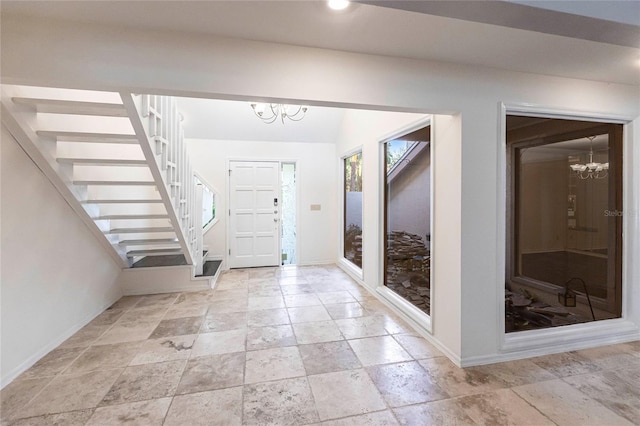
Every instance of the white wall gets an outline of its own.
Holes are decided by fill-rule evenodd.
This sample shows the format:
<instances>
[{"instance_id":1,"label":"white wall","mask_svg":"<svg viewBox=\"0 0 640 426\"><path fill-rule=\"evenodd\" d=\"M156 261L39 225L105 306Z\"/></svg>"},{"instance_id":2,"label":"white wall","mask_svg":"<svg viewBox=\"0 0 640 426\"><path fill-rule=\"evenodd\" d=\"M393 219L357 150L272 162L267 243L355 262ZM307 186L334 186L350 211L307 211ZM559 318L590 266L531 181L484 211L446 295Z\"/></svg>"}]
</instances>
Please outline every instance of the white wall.
<instances>
[{"instance_id":1,"label":"white wall","mask_svg":"<svg viewBox=\"0 0 640 426\"><path fill-rule=\"evenodd\" d=\"M501 296L504 286L504 174L500 103L527 105L547 110L580 112L586 115L612 115L632 120L640 114L638 86L509 71L494 68L387 57L174 32L159 32L63 22L17 19L2 19L2 82L155 93L248 100L302 100L311 105L317 104L390 109L452 115L449 119L437 117L443 124L443 134L435 142L444 148L434 157L435 179L448 186L439 197L436 181L436 221L447 225L448 238L434 248L444 263L433 271L447 282L449 291L436 291L434 306L434 332L449 342L449 349L463 360L483 363L501 356ZM640 224L632 215L625 223L627 255L624 272L629 294L635 294L639 288L640 264L629 259L637 259ZM378 219L375 212L365 228L365 276L371 278L378 260L366 257L376 251L375 242L367 238ZM640 337L640 298L627 297L625 310L633 333L622 337ZM624 185L627 206L637 209L640 192L631 192L628 188L639 188L640 177L627 167ZM640 151L640 134L637 121L627 127L627 162ZM586 344L597 344L588 333L575 329L571 333ZM365 153L365 168L375 167L378 159ZM441 310L438 299L444 296L454 306ZM453 334L437 330L441 327L452 330ZM365 197L365 204L378 202ZM353 147L364 142L352 140ZM366 125L376 127L377 123L370 121Z\"/></svg>"},{"instance_id":2,"label":"white wall","mask_svg":"<svg viewBox=\"0 0 640 426\"><path fill-rule=\"evenodd\" d=\"M430 226L431 220L431 175L430 146L426 146L424 150L411 160L411 164L406 166L390 183L389 198L388 231L406 231L420 236L425 244L427 244L426 236L431 234Z\"/></svg>"},{"instance_id":3,"label":"white wall","mask_svg":"<svg viewBox=\"0 0 640 426\"><path fill-rule=\"evenodd\" d=\"M362 183L363 189L362 202L365 207L363 211L363 279L368 286L375 288L379 283L380 266L379 251L379 219L382 215L379 211L380 199L379 185L381 181L380 170L380 141L391 136L411 124L427 117L423 114L418 114L359 110L349 110L345 113L337 143L337 158L358 149L362 149ZM339 204L339 212L343 211L342 207L344 186L342 180L343 161L339 160L337 167L340 174L335 192L335 197ZM337 257L342 257L342 248L338 247Z\"/></svg>"},{"instance_id":4,"label":"white wall","mask_svg":"<svg viewBox=\"0 0 640 426\"><path fill-rule=\"evenodd\" d=\"M220 192L219 203L216 209L220 220L205 234L204 243L210 250L210 256L226 257L227 249L228 186L227 179L227 160L280 160L288 162L296 161L296 182L298 193L298 224L297 228L298 250L297 257L299 265L335 262L337 247L337 201L334 194L336 185L335 148L334 143L296 143L225 141L191 139L187 141L188 153L195 171ZM321 204L321 211L310 211L310 204Z\"/></svg>"},{"instance_id":5,"label":"white wall","mask_svg":"<svg viewBox=\"0 0 640 426\"><path fill-rule=\"evenodd\" d=\"M116 282L120 269L47 179L37 168L3 126L1 137L1 201L2 205L1 266L1 382L3 386L122 296Z\"/></svg>"}]
</instances>

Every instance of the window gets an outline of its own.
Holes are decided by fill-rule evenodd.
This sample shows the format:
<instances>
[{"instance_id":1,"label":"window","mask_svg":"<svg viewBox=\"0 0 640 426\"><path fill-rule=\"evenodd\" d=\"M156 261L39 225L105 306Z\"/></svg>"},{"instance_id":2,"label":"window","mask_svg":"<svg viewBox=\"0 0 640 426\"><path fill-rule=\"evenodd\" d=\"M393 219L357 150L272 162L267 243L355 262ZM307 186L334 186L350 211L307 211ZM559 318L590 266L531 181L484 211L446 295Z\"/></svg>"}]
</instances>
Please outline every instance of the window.
<instances>
[{"instance_id":1,"label":"window","mask_svg":"<svg viewBox=\"0 0 640 426\"><path fill-rule=\"evenodd\" d=\"M385 251L384 282L386 286L427 314L430 315L431 284L430 280L431 272L431 158L430 127L428 126L385 143L384 149L385 203L384 219L385 229Z\"/></svg>"},{"instance_id":2,"label":"window","mask_svg":"<svg viewBox=\"0 0 640 426\"><path fill-rule=\"evenodd\" d=\"M362 268L362 211L362 152L357 153L343 159L344 181L344 221L343 254L344 258L360 268Z\"/></svg>"},{"instance_id":3,"label":"window","mask_svg":"<svg viewBox=\"0 0 640 426\"><path fill-rule=\"evenodd\" d=\"M194 175L194 180L197 185L202 185L203 189L202 210L202 226L205 230L211 227L217 222L216 211L217 192L200 178L198 175Z\"/></svg>"},{"instance_id":4,"label":"window","mask_svg":"<svg viewBox=\"0 0 640 426\"><path fill-rule=\"evenodd\" d=\"M622 125L596 122L515 116L507 116L506 125L509 186L507 197L507 268L505 300L505 332L545 328L620 317L622 302L621 279L622 220Z\"/></svg>"}]
</instances>

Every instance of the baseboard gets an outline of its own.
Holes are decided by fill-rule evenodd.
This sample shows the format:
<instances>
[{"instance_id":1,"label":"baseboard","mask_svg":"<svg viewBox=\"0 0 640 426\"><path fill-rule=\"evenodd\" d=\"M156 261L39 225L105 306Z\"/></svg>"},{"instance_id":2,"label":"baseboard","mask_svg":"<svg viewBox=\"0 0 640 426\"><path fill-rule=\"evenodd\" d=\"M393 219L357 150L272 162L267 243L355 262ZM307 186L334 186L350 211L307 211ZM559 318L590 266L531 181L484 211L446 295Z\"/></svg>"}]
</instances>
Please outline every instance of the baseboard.
<instances>
[{"instance_id":1,"label":"baseboard","mask_svg":"<svg viewBox=\"0 0 640 426\"><path fill-rule=\"evenodd\" d=\"M193 291L206 290L211 288L209 276L204 279L193 279L193 265L182 265L180 266L123 269L120 274L118 281L122 290L124 295L141 295Z\"/></svg>"},{"instance_id":2,"label":"baseboard","mask_svg":"<svg viewBox=\"0 0 640 426\"><path fill-rule=\"evenodd\" d=\"M336 263L335 260L324 260L320 261L302 262L296 264L296 266L302 267L307 266L322 266L333 265Z\"/></svg>"},{"instance_id":3,"label":"baseboard","mask_svg":"<svg viewBox=\"0 0 640 426\"><path fill-rule=\"evenodd\" d=\"M107 309L123 296L120 294L118 297L105 303L94 313L88 315L69 328L55 339L40 350L25 360L19 365L13 369L5 376L0 379L0 389L2 389L9 384L16 378L31 367L42 358L69 338Z\"/></svg>"},{"instance_id":4,"label":"baseboard","mask_svg":"<svg viewBox=\"0 0 640 426\"><path fill-rule=\"evenodd\" d=\"M356 280L362 285L364 284L363 279L363 270L352 263L343 258L340 258L337 263L337 266L345 272L351 277Z\"/></svg>"},{"instance_id":5,"label":"baseboard","mask_svg":"<svg viewBox=\"0 0 640 426\"><path fill-rule=\"evenodd\" d=\"M588 323L547 329L513 333L514 336L506 335L500 353L481 356L463 357L462 363L464 367L509 361L597 347L640 340L640 330L632 322L622 319L615 319L592 323Z\"/></svg>"},{"instance_id":6,"label":"baseboard","mask_svg":"<svg viewBox=\"0 0 640 426\"><path fill-rule=\"evenodd\" d=\"M339 259L337 266L350 276L356 282L378 300L386 306L393 312L404 320L422 337L432 344L456 365L460 367L462 363L460 357L441 344L438 340L434 338L430 332L431 326L430 320L428 323L413 316L408 315L396 305L383 296L382 292L378 292L376 289L366 285L364 281L353 274L350 268L346 267Z\"/></svg>"}]
</instances>

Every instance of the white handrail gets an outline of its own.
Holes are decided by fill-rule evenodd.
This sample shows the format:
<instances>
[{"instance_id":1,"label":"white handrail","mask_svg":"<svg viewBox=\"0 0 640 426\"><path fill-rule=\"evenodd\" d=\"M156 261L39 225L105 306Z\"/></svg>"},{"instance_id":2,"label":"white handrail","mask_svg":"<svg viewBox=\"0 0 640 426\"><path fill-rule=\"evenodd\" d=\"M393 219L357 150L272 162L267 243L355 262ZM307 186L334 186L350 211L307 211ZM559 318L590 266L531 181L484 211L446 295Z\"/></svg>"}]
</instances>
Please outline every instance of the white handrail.
<instances>
[{"instance_id":1,"label":"white handrail","mask_svg":"<svg viewBox=\"0 0 640 426\"><path fill-rule=\"evenodd\" d=\"M185 253L188 263L191 259L196 269L196 274L201 274L204 261L203 257L202 228L202 188L198 189L195 184L193 172L187 153L181 119L175 99L167 96L153 95L142 95L140 116L148 121L149 137L155 153L155 158L159 167L163 172L162 177L167 190L170 195L180 229L184 237L189 253Z\"/></svg>"}]
</instances>

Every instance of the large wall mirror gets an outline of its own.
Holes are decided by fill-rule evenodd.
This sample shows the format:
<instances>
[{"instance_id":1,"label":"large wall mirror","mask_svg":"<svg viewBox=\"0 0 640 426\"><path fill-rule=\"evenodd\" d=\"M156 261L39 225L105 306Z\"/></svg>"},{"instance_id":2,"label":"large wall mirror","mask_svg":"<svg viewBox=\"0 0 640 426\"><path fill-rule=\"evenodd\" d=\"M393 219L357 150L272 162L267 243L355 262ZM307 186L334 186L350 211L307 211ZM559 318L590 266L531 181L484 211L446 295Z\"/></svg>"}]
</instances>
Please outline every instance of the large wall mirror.
<instances>
[{"instance_id":1,"label":"large wall mirror","mask_svg":"<svg viewBox=\"0 0 640 426\"><path fill-rule=\"evenodd\" d=\"M596 122L508 115L506 119L507 163L507 262L505 298L505 331L510 332L568 325L621 317L622 291L622 125Z\"/></svg>"}]
</instances>

